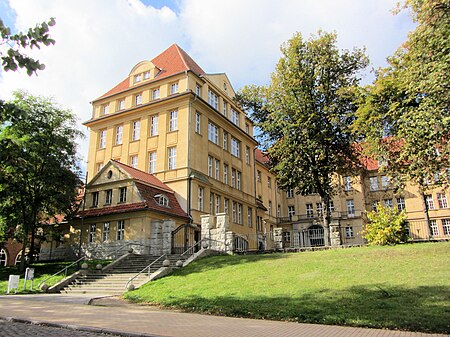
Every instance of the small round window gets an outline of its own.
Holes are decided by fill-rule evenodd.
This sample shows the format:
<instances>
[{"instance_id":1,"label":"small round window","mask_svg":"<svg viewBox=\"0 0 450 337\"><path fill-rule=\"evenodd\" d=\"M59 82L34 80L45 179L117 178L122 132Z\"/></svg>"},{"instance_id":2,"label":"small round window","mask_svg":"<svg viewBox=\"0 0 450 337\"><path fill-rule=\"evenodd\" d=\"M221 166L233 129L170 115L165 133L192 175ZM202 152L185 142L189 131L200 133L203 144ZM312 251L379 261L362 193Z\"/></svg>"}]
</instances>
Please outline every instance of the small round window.
<instances>
[{"instance_id":1,"label":"small round window","mask_svg":"<svg viewBox=\"0 0 450 337\"><path fill-rule=\"evenodd\" d=\"M112 176L112 172L110 169L107 174L107 178L110 179Z\"/></svg>"}]
</instances>

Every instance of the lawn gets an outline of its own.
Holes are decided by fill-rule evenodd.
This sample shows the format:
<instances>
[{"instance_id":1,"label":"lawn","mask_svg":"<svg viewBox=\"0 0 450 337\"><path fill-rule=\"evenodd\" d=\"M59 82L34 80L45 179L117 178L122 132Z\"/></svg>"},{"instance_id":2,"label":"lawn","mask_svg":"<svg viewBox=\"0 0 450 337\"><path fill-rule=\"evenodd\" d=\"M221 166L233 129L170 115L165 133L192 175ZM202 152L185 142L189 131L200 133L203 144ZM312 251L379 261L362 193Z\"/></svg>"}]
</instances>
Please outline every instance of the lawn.
<instances>
[{"instance_id":1,"label":"lawn","mask_svg":"<svg viewBox=\"0 0 450 337\"><path fill-rule=\"evenodd\" d=\"M150 283L137 290L124 294L125 298L135 302L151 303L165 307L220 315L314 323L383 328L430 332L450 332L450 271L449 264L450 242L399 245L391 247L365 247L300 253L236 256L221 256L205 258L177 271L170 276Z\"/></svg>"}]
</instances>

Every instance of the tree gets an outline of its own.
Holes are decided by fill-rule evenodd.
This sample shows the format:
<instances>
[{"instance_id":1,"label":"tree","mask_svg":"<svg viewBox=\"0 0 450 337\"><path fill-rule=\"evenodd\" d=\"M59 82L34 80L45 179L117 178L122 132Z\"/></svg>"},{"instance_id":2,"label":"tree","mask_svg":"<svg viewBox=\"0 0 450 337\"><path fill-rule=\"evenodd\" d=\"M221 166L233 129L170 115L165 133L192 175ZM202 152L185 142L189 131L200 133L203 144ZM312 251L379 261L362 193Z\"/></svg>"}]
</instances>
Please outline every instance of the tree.
<instances>
[{"instance_id":1,"label":"tree","mask_svg":"<svg viewBox=\"0 0 450 337\"><path fill-rule=\"evenodd\" d=\"M246 86L239 92L237 99L243 107L252 111L252 116L262 133L260 137L264 149L270 159L271 170L276 174L279 186L284 189L295 188L297 192L305 195L315 191L321 196L326 243L328 245L330 216L329 203L335 189L333 178L336 172L343 172L351 168L356 161L356 149L353 145L354 140L349 128L353 121L356 108L354 104L354 87L358 85L359 79L356 73L367 66L368 60L363 50L357 49L351 52L345 50L340 52L336 46L337 34L321 32L317 36L305 41L299 32L281 47L282 55L271 78L271 84L265 87L255 86Z\"/></svg>"},{"instance_id":2,"label":"tree","mask_svg":"<svg viewBox=\"0 0 450 337\"><path fill-rule=\"evenodd\" d=\"M425 192L429 185L447 183L450 164L450 147L449 143L450 119L450 85L449 81L450 67L450 49L448 39L450 35L450 2L446 0L406 0L403 7L412 11L413 18L417 25L416 29L409 34L408 39L388 60L389 64L387 68L378 70L374 84L362 90L360 106L357 112L357 119L354 125L354 130L365 138L367 152L382 161L385 165L384 170L395 179L400 187L407 181L411 181L419 186L422 195L425 220L429 223L428 209L425 199Z\"/></svg>"},{"instance_id":3,"label":"tree","mask_svg":"<svg viewBox=\"0 0 450 337\"><path fill-rule=\"evenodd\" d=\"M29 247L29 255L31 263L34 250L34 241L36 233L36 229L40 222L56 214L69 214L76 197L76 189L78 182L77 174L76 139L82 134L76 128L74 115L70 111L62 109L49 99L40 97L35 97L27 93L19 91L14 93L14 100L2 106L0 126L0 225L4 231L13 226L15 235L23 244L23 253ZM21 268L24 267L25 254L22 254Z\"/></svg>"},{"instance_id":4,"label":"tree","mask_svg":"<svg viewBox=\"0 0 450 337\"><path fill-rule=\"evenodd\" d=\"M26 34L20 32L12 35L10 28L4 25L3 21L0 18L0 48L0 57L2 61L2 66L5 71L15 71L19 68L25 68L29 76L36 72L45 68L45 65L23 53L23 49L35 47L39 49L42 44L48 46L55 43L55 40L51 39L49 33L49 27L55 25L55 19L51 18L48 22L44 22L38 25L34 28L30 28ZM5 51L1 50L6 46Z\"/></svg>"}]
</instances>

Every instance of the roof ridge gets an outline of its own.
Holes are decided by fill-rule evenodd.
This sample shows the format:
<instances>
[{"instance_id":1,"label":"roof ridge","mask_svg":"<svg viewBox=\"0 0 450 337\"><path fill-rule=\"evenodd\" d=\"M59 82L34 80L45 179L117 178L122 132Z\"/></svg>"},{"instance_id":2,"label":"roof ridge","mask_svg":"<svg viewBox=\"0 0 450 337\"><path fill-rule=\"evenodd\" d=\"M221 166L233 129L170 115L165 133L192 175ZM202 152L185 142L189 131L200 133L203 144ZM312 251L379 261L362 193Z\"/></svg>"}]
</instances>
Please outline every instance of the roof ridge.
<instances>
[{"instance_id":1,"label":"roof ridge","mask_svg":"<svg viewBox=\"0 0 450 337\"><path fill-rule=\"evenodd\" d=\"M182 48L175 43L174 45L177 50L178 53L184 65L187 69L191 69L190 68L187 64L185 59L182 53L180 52L183 51L186 53Z\"/></svg>"}]
</instances>

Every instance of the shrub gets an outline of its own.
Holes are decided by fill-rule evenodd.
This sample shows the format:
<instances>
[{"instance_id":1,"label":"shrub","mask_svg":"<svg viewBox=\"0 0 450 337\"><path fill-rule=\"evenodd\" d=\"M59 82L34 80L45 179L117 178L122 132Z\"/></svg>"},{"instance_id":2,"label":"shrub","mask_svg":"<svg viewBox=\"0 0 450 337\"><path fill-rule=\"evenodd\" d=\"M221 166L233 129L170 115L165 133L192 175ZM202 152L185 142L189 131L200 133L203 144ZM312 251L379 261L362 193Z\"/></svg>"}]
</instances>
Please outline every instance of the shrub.
<instances>
[{"instance_id":1,"label":"shrub","mask_svg":"<svg viewBox=\"0 0 450 337\"><path fill-rule=\"evenodd\" d=\"M367 214L368 221L363 232L363 237L368 241L369 245L392 245L408 241L406 214L405 212L399 212L395 209L391 207L387 207L381 203L377 205L377 210L369 212Z\"/></svg>"}]
</instances>

